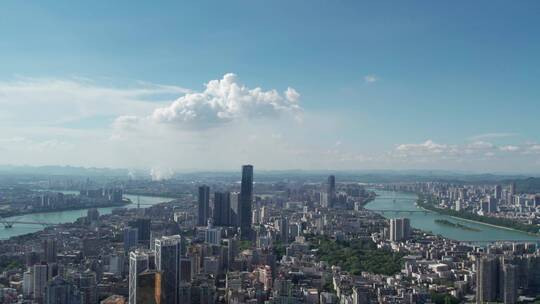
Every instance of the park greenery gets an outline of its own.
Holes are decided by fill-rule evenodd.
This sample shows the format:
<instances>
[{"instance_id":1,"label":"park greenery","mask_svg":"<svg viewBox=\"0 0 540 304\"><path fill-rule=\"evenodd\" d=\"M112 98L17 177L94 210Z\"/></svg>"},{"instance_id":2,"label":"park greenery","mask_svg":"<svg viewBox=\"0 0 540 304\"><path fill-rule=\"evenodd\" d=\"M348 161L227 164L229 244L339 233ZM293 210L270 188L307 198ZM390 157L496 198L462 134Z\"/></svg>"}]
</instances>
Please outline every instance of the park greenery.
<instances>
[{"instance_id":1,"label":"park greenery","mask_svg":"<svg viewBox=\"0 0 540 304\"><path fill-rule=\"evenodd\" d=\"M515 220L504 218L498 218L486 216L483 216L470 212L464 210L458 211L450 209L445 209L437 207L437 202L436 198L430 195L429 196L421 194L419 194L419 198L417 202L417 205L422 208L433 211L438 213L461 218L489 224L513 229L529 233L539 234L539 227L535 225L526 224Z\"/></svg>"},{"instance_id":2,"label":"park greenery","mask_svg":"<svg viewBox=\"0 0 540 304\"><path fill-rule=\"evenodd\" d=\"M438 304L457 304L461 302L458 299L451 295L450 294L442 293L431 292L430 294L431 300L433 303Z\"/></svg>"},{"instance_id":3,"label":"park greenery","mask_svg":"<svg viewBox=\"0 0 540 304\"><path fill-rule=\"evenodd\" d=\"M281 260L282 258L286 253L286 246L280 241L276 241L273 245L273 250L277 260Z\"/></svg>"},{"instance_id":4,"label":"park greenery","mask_svg":"<svg viewBox=\"0 0 540 304\"><path fill-rule=\"evenodd\" d=\"M23 263L20 258L10 257L12 258L6 257L4 257L0 259L0 272L21 268L23 265Z\"/></svg>"},{"instance_id":5,"label":"park greenery","mask_svg":"<svg viewBox=\"0 0 540 304\"><path fill-rule=\"evenodd\" d=\"M399 273L402 267L402 260L403 254L399 253L395 253L388 250L377 249L376 245L372 240L356 239L348 241L339 241L331 239L326 236L315 236L310 238L312 249L315 249L318 257L321 261L325 261L331 265L338 266L354 275L359 275L364 271L370 272L375 274L392 275Z\"/></svg>"},{"instance_id":6,"label":"park greenery","mask_svg":"<svg viewBox=\"0 0 540 304\"><path fill-rule=\"evenodd\" d=\"M239 243L239 247L238 247L240 251L244 251L245 250L253 248L252 247L252 245L251 241L245 240L241 240Z\"/></svg>"}]
</instances>

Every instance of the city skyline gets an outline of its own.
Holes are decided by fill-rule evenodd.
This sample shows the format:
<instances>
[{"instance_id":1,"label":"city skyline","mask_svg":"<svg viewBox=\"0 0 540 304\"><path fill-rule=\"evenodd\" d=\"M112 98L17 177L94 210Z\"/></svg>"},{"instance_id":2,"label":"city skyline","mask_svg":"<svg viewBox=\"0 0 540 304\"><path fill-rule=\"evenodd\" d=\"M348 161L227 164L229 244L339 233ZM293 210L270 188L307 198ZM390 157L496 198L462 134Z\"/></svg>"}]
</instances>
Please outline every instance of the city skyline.
<instances>
[{"instance_id":1,"label":"city skyline","mask_svg":"<svg viewBox=\"0 0 540 304\"><path fill-rule=\"evenodd\" d=\"M261 170L439 170L533 174L540 170L540 130L537 82L540 77L538 4L527 0L516 5L500 1L482 1L458 5L414 1L406 4L307 1L263 3L236 1L225 4L204 1L190 4L164 3L157 7L149 4L103 3L86 4L63 2L44 6L35 3L7 2L0 4L0 66L0 165L49 165L143 169L163 177L182 170L235 170L245 163L253 163Z\"/></svg>"},{"instance_id":2,"label":"city skyline","mask_svg":"<svg viewBox=\"0 0 540 304\"><path fill-rule=\"evenodd\" d=\"M362 177L332 175L284 175L262 176L254 172L254 165L242 165L241 181L222 174L207 173L203 180L194 175L162 182L128 177L44 175L26 175L14 174L0 180L4 207L0 214L0 242L3 274L9 273L9 286L0 283L0 302L14 304L34 303L38 304L239 303L471 303L502 302L510 304L537 300L540 288L540 216L540 187L534 179L462 181L402 176L395 180L361 182Z\"/></svg>"}]
</instances>

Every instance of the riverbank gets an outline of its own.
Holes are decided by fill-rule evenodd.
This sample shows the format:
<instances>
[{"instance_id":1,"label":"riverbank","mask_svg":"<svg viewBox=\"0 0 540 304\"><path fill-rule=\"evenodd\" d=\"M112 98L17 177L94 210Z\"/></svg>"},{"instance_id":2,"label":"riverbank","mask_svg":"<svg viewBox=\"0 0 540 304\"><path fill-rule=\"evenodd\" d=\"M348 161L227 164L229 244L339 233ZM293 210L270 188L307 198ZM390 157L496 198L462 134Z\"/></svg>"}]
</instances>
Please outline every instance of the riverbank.
<instances>
[{"instance_id":1,"label":"riverbank","mask_svg":"<svg viewBox=\"0 0 540 304\"><path fill-rule=\"evenodd\" d=\"M187 195L184 193L179 193L181 194L175 193L166 192L164 193L144 192L136 193L138 192L125 192L124 195L136 196L155 197L166 197L171 199L172 200L181 198L183 195Z\"/></svg>"},{"instance_id":2,"label":"riverbank","mask_svg":"<svg viewBox=\"0 0 540 304\"><path fill-rule=\"evenodd\" d=\"M121 203L105 204L102 205L84 206L69 207L53 209L39 210L35 210L24 212L9 212L0 214L0 218L5 218L19 216L38 214L54 213L59 212L69 211L84 210L94 208L120 208L125 207L133 203L130 199L125 199L125 202Z\"/></svg>"},{"instance_id":3,"label":"riverbank","mask_svg":"<svg viewBox=\"0 0 540 304\"><path fill-rule=\"evenodd\" d=\"M78 218L85 217L89 208L83 209L34 213L6 218L7 221L35 222L57 224L66 224L75 222ZM139 198L141 203L140 208L144 209L160 203L168 202L174 200L169 197L154 197L144 196L124 195L124 198L130 199L132 203L119 206L103 207L98 207L97 209L101 215L111 214L116 208L125 208L129 209L138 207L136 203ZM0 225L0 240L10 239L9 238L38 232L44 229L43 225L29 224L22 224L14 224L12 228L6 230Z\"/></svg>"},{"instance_id":4,"label":"riverbank","mask_svg":"<svg viewBox=\"0 0 540 304\"><path fill-rule=\"evenodd\" d=\"M376 192L372 191L369 191L369 194L367 198L360 203L361 207L364 207L369 203L376 199L377 195Z\"/></svg>"},{"instance_id":5,"label":"riverbank","mask_svg":"<svg viewBox=\"0 0 540 304\"><path fill-rule=\"evenodd\" d=\"M470 223L474 223L478 224L506 230L511 231L523 233L525 233L532 236L539 236L540 238L540 234L529 233L529 232L519 230L512 228L501 226L496 225L478 221L468 219L449 215L452 218L458 220L465 221Z\"/></svg>"},{"instance_id":6,"label":"riverbank","mask_svg":"<svg viewBox=\"0 0 540 304\"><path fill-rule=\"evenodd\" d=\"M473 223L494 227L501 229L518 232L525 233L532 236L536 236L540 237L540 233L530 231L533 229L539 229L531 225L526 225L531 227L520 229L514 226L522 226L526 224L517 223L513 221L507 225L502 224L498 223L493 223L489 221L512 221L505 219L500 219L488 217L483 217L470 213L460 212L453 210L444 209L436 207L430 203L424 202L425 200L419 196L416 205L422 209L431 211L439 214L446 215L452 218L461 220Z\"/></svg>"},{"instance_id":7,"label":"riverbank","mask_svg":"<svg viewBox=\"0 0 540 304\"><path fill-rule=\"evenodd\" d=\"M457 218L424 208L416 204L418 200L418 195L410 192L374 189L369 189L376 192L378 195L375 200L367 204L365 208L369 210L383 211L388 210L388 212L380 213L383 217L390 219L405 216L410 219L411 227L424 231L428 231L435 235L441 235L446 238L466 242L471 242L481 244L485 244L485 242L495 242L499 240L512 240L526 242L540 242L540 237L523 232L485 223ZM464 230L457 227L453 227L437 224L435 219L447 220L454 223L459 222L473 228L480 229L480 232ZM410 213L411 210L425 211L427 212L416 212Z\"/></svg>"}]
</instances>

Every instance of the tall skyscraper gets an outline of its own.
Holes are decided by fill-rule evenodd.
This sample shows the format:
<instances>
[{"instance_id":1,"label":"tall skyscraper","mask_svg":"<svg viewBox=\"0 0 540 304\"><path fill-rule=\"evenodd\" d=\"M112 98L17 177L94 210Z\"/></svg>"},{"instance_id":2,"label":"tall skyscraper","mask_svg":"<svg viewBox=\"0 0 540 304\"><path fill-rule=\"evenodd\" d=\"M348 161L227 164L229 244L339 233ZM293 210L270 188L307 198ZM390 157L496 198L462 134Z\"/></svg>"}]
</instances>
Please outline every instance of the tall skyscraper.
<instances>
[{"instance_id":1,"label":"tall skyscraper","mask_svg":"<svg viewBox=\"0 0 540 304\"><path fill-rule=\"evenodd\" d=\"M410 239L412 234L411 232L410 219L408 218L402 218L402 223L403 239L406 240Z\"/></svg>"},{"instance_id":2,"label":"tall skyscraper","mask_svg":"<svg viewBox=\"0 0 540 304\"><path fill-rule=\"evenodd\" d=\"M517 292L519 283L518 268L511 260L506 260L506 258L488 254L479 257L477 264L476 299L477 303L484 303L492 301L494 302L515 303L517 302Z\"/></svg>"},{"instance_id":3,"label":"tall skyscraper","mask_svg":"<svg viewBox=\"0 0 540 304\"><path fill-rule=\"evenodd\" d=\"M207 223L208 218L210 217L210 189L207 185L203 185L198 188L198 226L205 226Z\"/></svg>"},{"instance_id":4,"label":"tall skyscraper","mask_svg":"<svg viewBox=\"0 0 540 304\"><path fill-rule=\"evenodd\" d=\"M81 304L81 296L78 288L74 285L57 276L48 283L47 284L45 290L45 296L44 300L46 304Z\"/></svg>"},{"instance_id":5,"label":"tall skyscraper","mask_svg":"<svg viewBox=\"0 0 540 304\"><path fill-rule=\"evenodd\" d=\"M322 206L328 208L332 208L334 205L336 201L336 195L335 176L331 175L327 177L326 190L324 193L321 193L321 200Z\"/></svg>"},{"instance_id":6,"label":"tall skyscraper","mask_svg":"<svg viewBox=\"0 0 540 304\"><path fill-rule=\"evenodd\" d=\"M138 245L138 230L137 228L129 227L125 227L123 232L123 236L124 250L127 253Z\"/></svg>"},{"instance_id":7,"label":"tall skyscraper","mask_svg":"<svg viewBox=\"0 0 540 304\"><path fill-rule=\"evenodd\" d=\"M34 278L33 273L33 267L29 267L27 271L23 273L23 294L25 297L29 297L33 292L33 283Z\"/></svg>"},{"instance_id":8,"label":"tall skyscraper","mask_svg":"<svg viewBox=\"0 0 540 304\"><path fill-rule=\"evenodd\" d=\"M229 226L230 224L231 207L230 198L230 192L215 192L214 197L214 206L213 213L214 225L219 226Z\"/></svg>"},{"instance_id":9,"label":"tall skyscraper","mask_svg":"<svg viewBox=\"0 0 540 304\"><path fill-rule=\"evenodd\" d=\"M55 263L57 259L57 241L54 239L50 238L43 240L43 261L47 262L48 263Z\"/></svg>"},{"instance_id":10,"label":"tall skyscraper","mask_svg":"<svg viewBox=\"0 0 540 304\"><path fill-rule=\"evenodd\" d=\"M517 302L517 286L518 276L517 267L512 264L504 264L502 268L503 281L502 300L505 304L512 304Z\"/></svg>"},{"instance_id":11,"label":"tall skyscraper","mask_svg":"<svg viewBox=\"0 0 540 304\"><path fill-rule=\"evenodd\" d=\"M392 241L399 241L401 238L403 232L402 231L402 226L399 220L400 219L390 219L389 228L389 240Z\"/></svg>"},{"instance_id":12,"label":"tall skyscraper","mask_svg":"<svg viewBox=\"0 0 540 304\"><path fill-rule=\"evenodd\" d=\"M34 299L35 299L39 302L43 299L44 293L48 278L48 268L46 264L37 264L33 266L33 291Z\"/></svg>"},{"instance_id":13,"label":"tall skyscraper","mask_svg":"<svg viewBox=\"0 0 540 304\"><path fill-rule=\"evenodd\" d=\"M389 236L390 241L400 241L409 239L411 235L410 220L407 218L398 218L394 219L390 219L390 223Z\"/></svg>"},{"instance_id":14,"label":"tall skyscraper","mask_svg":"<svg viewBox=\"0 0 540 304\"><path fill-rule=\"evenodd\" d=\"M149 258L147 254L143 252L138 251L130 252L129 267L129 291L128 304L137 304L137 286L138 274L139 274L145 271L149 268Z\"/></svg>"},{"instance_id":15,"label":"tall skyscraper","mask_svg":"<svg viewBox=\"0 0 540 304\"><path fill-rule=\"evenodd\" d=\"M180 235L175 235L171 236L165 236L156 240L155 248L156 252L156 268L161 274L161 304L180 304L180 292L179 288L181 279L181 243L182 243Z\"/></svg>"},{"instance_id":16,"label":"tall skyscraper","mask_svg":"<svg viewBox=\"0 0 540 304\"><path fill-rule=\"evenodd\" d=\"M488 211L489 213L493 213L497 212L497 201L494 197L490 196L487 196L488 207Z\"/></svg>"},{"instance_id":17,"label":"tall skyscraper","mask_svg":"<svg viewBox=\"0 0 540 304\"><path fill-rule=\"evenodd\" d=\"M129 226L138 229L138 241L142 244L148 248L150 239L151 231L151 219L147 218L139 218L129 223Z\"/></svg>"},{"instance_id":18,"label":"tall skyscraper","mask_svg":"<svg viewBox=\"0 0 540 304\"><path fill-rule=\"evenodd\" d=\"M510 185L510 193L512 196L516 194L516 183L514 182L513 181Z\"/></svg>"},{"instance_id":19,"label":"tall skyscraper","mask_svg":"<svg viewBox=\"0 0 540 304\"><path fill-rule=\"evenodd\" d=\"M496 185L494 188L494 198L498 200L500 200L502 197L502 186L500 185Z\"/></svg>"},{"instance_id":20,"label":"tall skyscraper","mask_svg":"<svg viewBox=\"0 0 540 304\"><path fill-rule=\"evenodd\" d=\"M477 280L476 284L477 288L476 295L476 299L477 303L485 303L489 301L495 301L497 298L497 289L499 285L498 267L498 262L496 258L492 256L481 256L477 263Z\"/></svg>"},{"instance_id":21,"label":"tall skyscraper","mask_svg":"<svg viewBox=\"0 0 540 304\"><path fill-rule=\"evenodd\" d=\"M230 218L231 226L239 227L240 223L240 218L239 197L239 193L237 192L233 192L231 193L230 194L230 203L231 207L230 212Z\"/></svg>"},{"instance_id":22,"label":"tall skyscraper","mask_svg":"<svg viewBox=\"0 0 540 304\"><path fill-rule=\"evenodd\" d=\"M252 210L253 188L253 165L243 165L242 168L242 175L240 197L239 201L240 213L240 227L241 235L242 239L247 240L251 239L252 235L251 229L252 217Z\"/></svg>"},{"instance_id":23,"label":"tall skyscraper","mask_svg":"<svg viewBox=\"0 0 540 304\"><path fill-rule=\"evenodd\" d=\"M287 244L289 241L289 222L287 218L285 217L281 217L281 218L277 220L279 232L280 233L279 236L280 240L283 244Z\"/></svg>"},{"instance_id":24,"label":"tall skyscraper","mask_svg":"<svg viewBox=\"0 0 540 304\"><path fill-rule=\"evenodd\" d=\"M236 257L239 252L239 241L236 235L232 238L229 238L228 240L227 253L227 257L229 270L233 269L232 268L232 265L234 265L234 261Z\"/></svg>"},{"instance_id":25,"label":"tall skyscraper","mask_svg":"<svg viewBox=\"0 0 540 304\"><path fill-rule=\"evenodd\" d=\"M327 206L331 208L332 206L333 208L336 198L336 192L335 177L334 175L330 175L329 177L328 175L327 186L327 192L326 190L327 198L326 196L327 202Z\"/></svg>"}]
</instances>

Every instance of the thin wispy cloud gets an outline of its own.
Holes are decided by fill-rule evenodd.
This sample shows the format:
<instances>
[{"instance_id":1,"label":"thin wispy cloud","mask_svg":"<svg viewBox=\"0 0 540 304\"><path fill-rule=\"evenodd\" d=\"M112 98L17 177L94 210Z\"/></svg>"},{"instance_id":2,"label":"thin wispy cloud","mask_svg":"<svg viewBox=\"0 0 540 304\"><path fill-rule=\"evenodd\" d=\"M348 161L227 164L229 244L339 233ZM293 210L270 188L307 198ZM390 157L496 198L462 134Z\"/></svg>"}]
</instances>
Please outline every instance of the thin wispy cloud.
<instances>
[{"instance_id":1,"label":"thin wispy cloud","mask_svg":"<svg viewBox=\"0 0 540 304\"><path fill-rule=\"evenodd\" d=\"M449 168L457 168L464 165L463 169L477 168L484 165L488 168L494 162L498 163L499 168L505 167L508 171L530 170L530 164L535 164L537 158L540 153L540 144L526 143L516 145L512 144L497 145L491 142L484 140L477 140L473 142L466 140L462 143L458 144L453 144L437 143L432 140L427 140L420 143L407 143L396 145L393 150L386 154L386 159L397 166L403 165L405 163L411 164L436 165L443 165Z\"/></svg>"},{"instance_id":2,"label":"thin wispy cloud","mask_svg":"<svg viewBox=\"0 0 540 304\"><path fill-rule=\"evenodd\" d=\"M494 133L488 133L480 134L469 137L469 140L475 140L473 141L481 140L485 140L501 138L514 137L518 136L520 134L508 132L496 132Z\"/></svg>"},{"instance_id":3,"label":"thin wispy cloud","mask_svg":"<svg viewBox=\"0 0 540 304\"><path fill-rule=\"evenodd\" d=\"M518 146L512 145L504 145L506 146L502 146L499 148L501 151L510 152L514 152L519 151L522 149Z\"/></svg>"},{"instance_id":4,"label":"thin wispy cloud","mask_svg":"<svg viewBox=\"0 0 540 304\"><path fill-rule=\"evenodd\" d=\"M379 77L373 74L369 74L369 75L364 76L364 83L369 84L371 84L379 81L380 79Z\"/></svg>"},{"instance_id":5,"label":"thin wispy cloud","mask_svg":"<svg viewBox=\"0 0 540 304\"><path fill-rule=\"evenodd\" d=\"M17 125L21 124L25 126L34 125L55 125L94 117L124 115L134 115L150 111L163 101L163 95L175 95L184 94L190 91L178 86L164 85L138 82L131 86L119 87L101 84L88 79L79 77L63 79L51 78L36 78L20 77L15 80L0 82L0 105L2 109L0 116L3 124Z\"/></svg>"}]
</instances>

